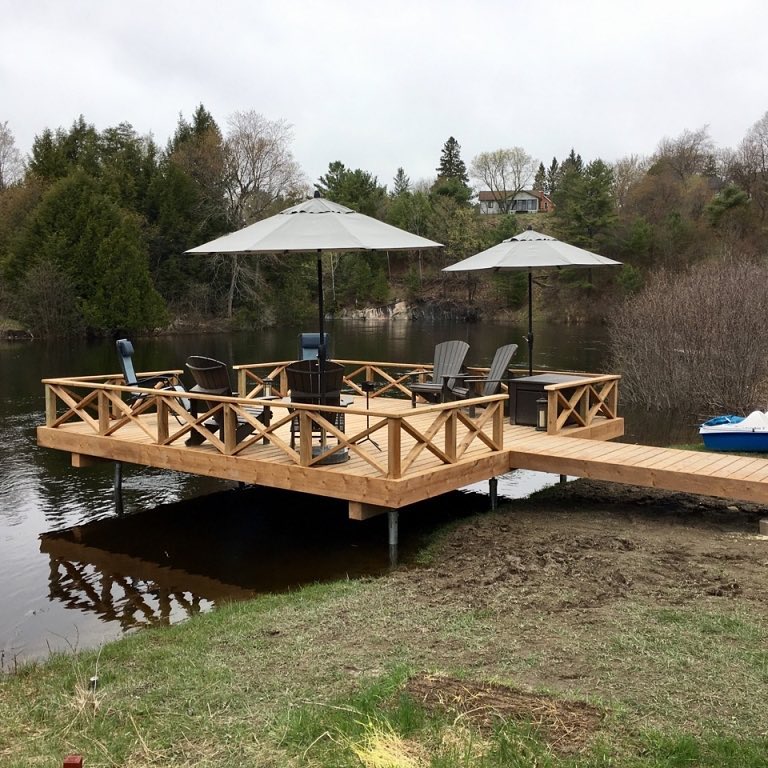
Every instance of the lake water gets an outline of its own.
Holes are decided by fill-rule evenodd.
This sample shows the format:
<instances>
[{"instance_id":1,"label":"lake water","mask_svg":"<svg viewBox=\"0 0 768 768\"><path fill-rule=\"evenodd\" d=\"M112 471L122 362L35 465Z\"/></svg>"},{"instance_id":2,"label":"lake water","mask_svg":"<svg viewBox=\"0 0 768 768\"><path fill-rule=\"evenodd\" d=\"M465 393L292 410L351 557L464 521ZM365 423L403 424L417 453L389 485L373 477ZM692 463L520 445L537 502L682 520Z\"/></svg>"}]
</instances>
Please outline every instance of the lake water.
<instances>
[{"instance_id":1,"label":"lake water","mask_svg":"<svg viewBox=\"0 0 768 768\"><path fill-rule=\"evenodd\" d=\"M107 464L80 470L70 468L69 454L37 448L34 429L45 420L41 378L117 372L118 366L113 342L0 343L0 668L11 669L24 660L43 657L51 650L89 647L149 624L176 621L222 602L326 579L383 572L388 564L386 518L349 522L345 503L259 488L240 489L232 482L131 466L124 467L124 516L116 518L112 496L113 468ZM338 358L404 362L430 362L436 341L459 337L471 344L467 363L488 366L497 346L514 341L520 345L517 362L525 363L524 328L514 326L413 324L404 322L329 323L333 354ZM180 336L135 340L137 368L144 370L181 369L188 354L202 354L233 363L292 359L297 351L297 330L285 329L228 335ZM560 370L603 371L607 338L601 326L536 326L536 367ZM439 522L487 508L486 484L411 507L400 516L401 555L404 559ZM626 441L661 444L694 440L695 422L630 415L622 409L628 420ZM521 497L558 479L538 473L514 472L500 479L500 494Z\"/></svg>"}]
</instances>

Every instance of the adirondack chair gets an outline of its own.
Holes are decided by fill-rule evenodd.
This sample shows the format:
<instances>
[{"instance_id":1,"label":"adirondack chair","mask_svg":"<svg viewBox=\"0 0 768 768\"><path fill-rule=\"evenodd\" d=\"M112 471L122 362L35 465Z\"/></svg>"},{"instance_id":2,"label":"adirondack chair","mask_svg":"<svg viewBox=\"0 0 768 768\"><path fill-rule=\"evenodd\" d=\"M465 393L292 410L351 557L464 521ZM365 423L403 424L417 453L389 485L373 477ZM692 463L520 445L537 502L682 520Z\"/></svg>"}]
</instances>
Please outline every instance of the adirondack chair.
<instances>
[{"instance_id":1,"label":"adirondack chair","mask_svg":"<svg viewBox=\"0 0 768 768\"><path fill-rule=\"evenodd\" d=\"M299 333L299 360L309 360L318 359L319 355L320 342L321 336L319 332ZM323 333L323 340L327 359L329 355L329 345L330 339L328 333Z\"/></svg>"},{"instance_id":2,"label":"adirondack chair","mask_svg":"<svg viewBox=\"0 0 768 768\"><path fill-rule=\"evenodd\" d=\"M471 397L490 396L498 393L501 388L501 384L509 379L509 365L518 348L518 344L510 344L497 348L488 373L485 377L467 378L453 387L452 392L458 399L465 399ZM470 408L470 413L474 416L474 408Z\"/></svg>"},{"instance_id":3,"label":"adirondack chair","mask_svg":"<svg viewBox=\"0 0 768 768\"><path fill-rule=\"evenodd\" d=\"M186 367L195 381L195 386L188 391L221 396L236 396L231 387L228 368L226 364L217 360L201 356L189 356L186 362ZM218 432L223 436L224 424L224 415L223 410L219 409L212 418L204 423L205 428L214 433ZM247 421L239 418L236 433L236 438L239 443L253 431L253 426ZM264 409L255 406L248 409L250 414L255 418L263 422L268 417ZM198 445L205 441L204 436L193 430L186 442L187 445ZM194 417L198 416L201 401L197 399L191 399L191 412ZM206 410L211 410L217 406L217 401L202 401Z\"/></svg>"},{"instance_id":4,"label":"adirondack chair","mask_svg":"<svg viewBox=\"0 0 768 768\"><path fill-rule=\"evenodd\" d=\"M415 408L418 395L429 402L443 402L451 398L451 392L456 383L469 348L469 344L460 340L451 340L436 344L431 382L417 382L407 385L411 393L412 405ZM423 371L415 371L411 374L423 374Z\"/></svg>"},{"instance_id":5,"label":"adirondack chair","mask_svg":"<svg viewBox=\"0 0 768 768\"><path fill-rule=\"evenodd\" d=\"M466 378L452 388L452 393L461 399L472 397L488 396L496 394L500 391L502 383L509 378L508 371L510 363L518 348L518 344L508 344L497 349L491 364L488 374L484 377Z\"/></svg>"},{"instance_id":6,"label":"adirondack chair","mask_svg":"<svg viewBox=\"0 0 768 768\"><path fill-rule=\"evenodd\" d=\"M333 406L341 407L341 390L343 383L344 366L331 361L324 362L321 376L318 360L309 360L296 361L285 370L291 403ZM324 414L325 418L340 430L344 431L345 421L343 412ZM295 448L296 437L299 433L299 415L292 418L290 434L291 448ZM313 424L313 435L318 434L323 441L324 433L317 425Z\"/></svg>"},{"instance_id":7,"label":"adirondack chair","mask_svg":"<svg viewBox=\"0 0 768 768\"><path fill-rule=\"evenodd\" d=\"M174 389L180 391L184 391L183 387L178 383L176 375L172 373L163 373L150 377L138 379L133 363L134 347L128 339L123 338L116 341L116 347L125 386L134 386L145 388ZM126 401L132 406L147 397L146 393L134 392L127 396ZM183 397L181 401L185 408L189 409L189 401Z\"/></svg>"},{"instance_id":8,"label":"adirondack chair","mask_svg":"<svg viewBox=\"0 0 768 768\"><path fill-rule=\"evenodd\" d=\"M133 360L134 348L131 342L126 338L116 340L116 347L125 385L128 386L136 386L144 388L154 388L161 384L164 387L172 386L175 382L175 375L170 373L165 373L139 380L135 371ZM129 400L136 400L142 397L141 393L130 394Z\"/></svg>"}]
</instances>

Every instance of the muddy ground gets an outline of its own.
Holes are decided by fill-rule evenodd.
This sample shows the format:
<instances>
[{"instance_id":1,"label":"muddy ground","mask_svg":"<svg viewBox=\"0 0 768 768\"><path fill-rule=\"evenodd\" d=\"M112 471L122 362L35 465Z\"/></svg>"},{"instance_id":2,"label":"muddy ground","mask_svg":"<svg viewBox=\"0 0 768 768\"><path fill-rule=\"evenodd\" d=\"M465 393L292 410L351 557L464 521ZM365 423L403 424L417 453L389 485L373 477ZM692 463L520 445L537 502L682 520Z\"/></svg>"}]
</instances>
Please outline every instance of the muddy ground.
<instances>
[{"instance_id":1,"label":"muddy ground","mask_svg":"<svg viewBox=\"0 0 768 768\"><path fill-rule=\"evenodd\" d=\"M424 702L459 702L451 669L462 668L478 681L514 681L514 687L464 691L463 698L493 702L493 708L507 715L520 706L520 692L551 691L561 717L563 701L572 700L576 709L566 713L584 723L584 728L568 730L565 749L579 748L601 718L580 708L583 702L597 702L599 711L618 702L629 705L644 724L664 727L669 718L682 729L697 731L709 723L720 729L722 720L748 718L743 708L758 704L725 694L731 687L727 660L720 669L716 650L676 650L667 658L658 649L666 628L650 628L646 637L642 618L669 615L674 622L682 617L743 616L761 623L768 614L768 537L759 535L759 519L768 517L768 509L755 505L583 480L504 506L498 514L480 515L461 522L434 544L428 565L404 569L392 575L399 598L423 614L461 610L472 615L461 643L454 641L461 628L434 643L427 658L431 667L446 672L414 683ZM713 654L701 666L696 653Z\"/></svg>"},{"instance_id":2,"label":"muddy ground","mask_svg":"<svg viewBox=\"0 0 768 768\"><path fill-rule=\"evenodd\" d=\"M757 505L587 480L581 480L551 489L532 500L513 503L502 521L494 516L478 516L447 535L435 549L433 567L410 573L409 578L418 581L427 600L450 600L453 593L460 591L463 601L476 607L491 606L501 590L505 600L534 607L541 612L586 611L631 594L674 606L702 596L735 597L764 604L768 598L768 537L759 536L759 519L768 518L768 509Z\"/></svg>"}]
</instances>

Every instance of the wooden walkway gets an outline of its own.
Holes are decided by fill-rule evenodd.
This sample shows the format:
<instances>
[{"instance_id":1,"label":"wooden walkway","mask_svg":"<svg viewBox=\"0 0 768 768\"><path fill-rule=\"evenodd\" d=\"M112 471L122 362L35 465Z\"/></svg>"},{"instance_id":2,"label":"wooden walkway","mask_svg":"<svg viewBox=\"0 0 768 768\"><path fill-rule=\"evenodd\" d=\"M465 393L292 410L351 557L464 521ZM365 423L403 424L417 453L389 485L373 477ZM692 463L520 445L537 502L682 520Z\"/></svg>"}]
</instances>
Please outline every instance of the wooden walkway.
<instances>
[{"instance_id":1,"label":"wooden walkway","mask_svg":"<svg viewBox=\"0 0 768 768\"><path fill-rule=\"evenodd\" d=\"M583 382L546 386L547 432L512 424L504 414L506 394L472 400L411 408L398 364L345 362L345 386L356 394L347 408L321 408L259 398L266 377L270 378L278 395L285 394L281 377L286 363L264 363L260 374L254 365L239 369L241 398L184 393L184 397L204 401L199 418L191 415L176 391L144 390L146 397L130 404L126 395L137 391L113 376L46 380L46 424L37 430L39 445L72 453L73 466L85 466L101 460L157 467L347 500L351 517L361 519L392 510L521 468L768 504L768 460L609 442L623 434L623 421L616 412L618 376L585 376ZM366 406L359 381L378 380L380 385ZM327 437L326 454L318 457L315 431L322 427ZM253 416L253 405L272 409L267 426ZM207 425L215 414L224 427L215 435ZM204 438L202 445L186 445L190 433ZM291 421L300 426L295 446L291 441ZM244 438L237 424L248 423L253 431ZM332 416L344 413L344 428L337 427ZM347 459L340 463L325 463L331 457Z\"/></svg>"}]
</instances>

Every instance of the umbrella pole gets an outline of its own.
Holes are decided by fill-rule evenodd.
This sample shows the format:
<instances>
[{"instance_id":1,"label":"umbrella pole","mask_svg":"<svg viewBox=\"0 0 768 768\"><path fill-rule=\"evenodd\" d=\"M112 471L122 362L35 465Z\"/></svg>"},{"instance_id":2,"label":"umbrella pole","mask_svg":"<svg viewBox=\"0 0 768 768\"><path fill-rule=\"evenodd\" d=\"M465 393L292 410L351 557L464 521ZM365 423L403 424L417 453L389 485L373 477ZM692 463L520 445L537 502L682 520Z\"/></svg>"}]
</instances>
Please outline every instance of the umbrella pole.
<instances>
[{"instance_id":1,"label":"umbrella pole","mask_svg":"<svg viewBox=\"0 0 768 768\"><path fill-rule=\"evenodd\" d=\"M532 300L532 273L529 269L528 276L528 333L526 339L528 346L529 376L533 375L533 356L534 338L532 322L533 303Z\"/></svg>"},{"instance_id":2,"label":"umbrella pole","mask_svg":"<svg viewBox=\"0 0 768 768\"><path fill-rule=\"evenodd\" d=\"M318 302L319 312L319 329L320 335L318 353L319 367L322 372L326 358L325 336L324 327L324 308L323 285L322 252L318 250L317 257Z\"/></svg>"}]
</instances>

